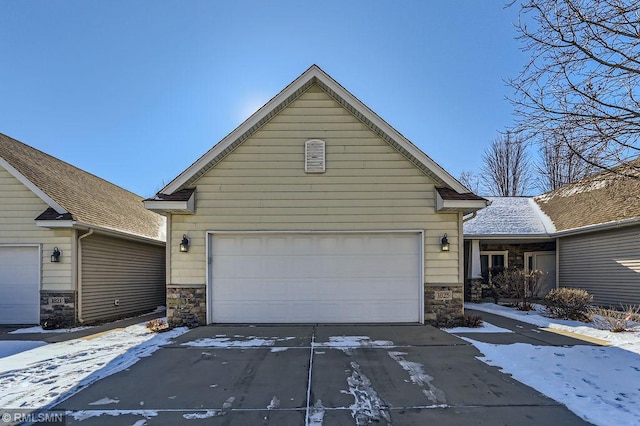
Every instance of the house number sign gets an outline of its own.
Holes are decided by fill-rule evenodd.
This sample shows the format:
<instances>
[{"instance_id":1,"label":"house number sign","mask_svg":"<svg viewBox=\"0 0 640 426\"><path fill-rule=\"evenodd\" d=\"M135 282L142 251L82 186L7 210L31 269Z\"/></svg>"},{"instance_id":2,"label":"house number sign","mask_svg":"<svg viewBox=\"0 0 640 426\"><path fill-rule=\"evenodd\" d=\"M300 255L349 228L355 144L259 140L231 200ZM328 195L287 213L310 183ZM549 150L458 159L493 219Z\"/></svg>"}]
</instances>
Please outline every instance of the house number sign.
<instances>
[{"instance_id":1,"label":"house number sign","mask_svg":"<svg viewBox=\"0 0 640 426\"><path fill-rule=\"evenodd\" d=\"M435 300L452 300L453 296L452 291L436 291L435 290L434 295Z\"/></svg>"},{"instance_id":2,"label":"house number sign","mask_svg":"<svg viewBox=\"0 0 640 426\"><path fill-rule=\"evenodd\" d=\"M64 297L50 297L49 299L49 303L50 305L57 304L64 304L65 302L65 301Z\"/></svg>"}]
</instances>

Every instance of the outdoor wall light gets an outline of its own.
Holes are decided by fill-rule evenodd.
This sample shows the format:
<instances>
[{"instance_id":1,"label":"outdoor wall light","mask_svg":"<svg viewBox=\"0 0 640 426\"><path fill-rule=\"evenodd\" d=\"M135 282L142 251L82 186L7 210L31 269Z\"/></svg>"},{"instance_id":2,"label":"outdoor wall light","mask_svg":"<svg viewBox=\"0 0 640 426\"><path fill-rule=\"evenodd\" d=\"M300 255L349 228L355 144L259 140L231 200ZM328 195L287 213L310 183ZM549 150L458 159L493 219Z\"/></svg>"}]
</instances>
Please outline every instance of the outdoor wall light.
<instances>
[{"instance_id":1,"label":"outdoor wall light","mask_svg":"<svg viewBox=\"0 0 640 426\"><path fill-rule=\"evenodd\" d=\"M51 255L51 261L52 263L56 263L60 262L61 251L56 247L55 246Z\"/></svg>"},{"instance_id":2,"label":"outdoor wall light","mask_svg":"<svg viewBox=\"0 0 640 426\"><path fill-rule=\"evenodd\" d=\"M180 252L186 253L187 251L188 253L189 245L189 241L186 235L187 234L183 234L182 240L180 244Z\"/></svg>"},{"instance_id":3,"label":"outdoor wall light","mask_svg":"<svg viewBox=\"0 0 640 426\"><path fill-rule=\"evenodd\" d=\"M450 245L447 236L447 234L445 233L441 240L441 251L446 252L450 250Z\"/></svg>"}]
</instances>

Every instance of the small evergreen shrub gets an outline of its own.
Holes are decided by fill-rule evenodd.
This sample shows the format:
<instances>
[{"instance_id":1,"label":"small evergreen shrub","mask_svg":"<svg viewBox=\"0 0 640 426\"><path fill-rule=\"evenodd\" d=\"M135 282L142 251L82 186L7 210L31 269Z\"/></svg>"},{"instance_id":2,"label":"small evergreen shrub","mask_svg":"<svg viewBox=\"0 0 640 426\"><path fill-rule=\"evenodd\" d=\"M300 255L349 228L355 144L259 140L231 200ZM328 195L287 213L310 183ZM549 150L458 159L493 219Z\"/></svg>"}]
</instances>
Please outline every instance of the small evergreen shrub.
<instances>
[{"instance_id":1,"label":"small evergreen shrub","mask_svg":"<svg viewBox=\"0 0 640 426\"><path fill-rule=\"evenodd\" d=\"M593 297L586 291L581 289L567 288L554 289L545 296L546 307L546 311L549 316L554 318L561 319L584 321L590 320L587 314L592 303Z\"/></svg>"}]
</instances>

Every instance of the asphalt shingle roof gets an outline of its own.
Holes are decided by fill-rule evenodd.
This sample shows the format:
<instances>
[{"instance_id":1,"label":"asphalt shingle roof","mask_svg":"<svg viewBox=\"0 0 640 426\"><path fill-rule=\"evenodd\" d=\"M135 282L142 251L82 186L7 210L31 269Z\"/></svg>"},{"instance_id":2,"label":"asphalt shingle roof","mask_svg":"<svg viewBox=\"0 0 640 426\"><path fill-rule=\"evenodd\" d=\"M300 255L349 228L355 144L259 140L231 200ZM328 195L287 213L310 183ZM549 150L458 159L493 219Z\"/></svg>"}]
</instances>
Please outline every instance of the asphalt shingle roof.
<instances>
[{"instance_id":1,"label":"asphalt shingle roof","mask_svg":"<svg viewBox=\"0 0 640 426\"><path fill-rule=\"evenodd\" d=\"M141 197L87 172L5 135L0 133L0 156L15 169L50 198L70 213L74 221L86 224L162 241L164 240L164 217L144 208ZM54 209L47 209L38 219L56 220ZM69 220L69 215L58 219Z\"/></svg>"},{"instance_id":2,"label":"asphalt shingle roof","mask_svg":"<svg viewBox=\"0 0 640 426\"><path fill-rule=\"evenodd\" d=\"M640 218L640 159L631 163L626 167L617 169L621 174L607 171L547 193L534 198L536 202L545 213L552 219L557 231L561 231L585 227L591 225L601 224L636 218Z\"/></svg>"}]
</instances>

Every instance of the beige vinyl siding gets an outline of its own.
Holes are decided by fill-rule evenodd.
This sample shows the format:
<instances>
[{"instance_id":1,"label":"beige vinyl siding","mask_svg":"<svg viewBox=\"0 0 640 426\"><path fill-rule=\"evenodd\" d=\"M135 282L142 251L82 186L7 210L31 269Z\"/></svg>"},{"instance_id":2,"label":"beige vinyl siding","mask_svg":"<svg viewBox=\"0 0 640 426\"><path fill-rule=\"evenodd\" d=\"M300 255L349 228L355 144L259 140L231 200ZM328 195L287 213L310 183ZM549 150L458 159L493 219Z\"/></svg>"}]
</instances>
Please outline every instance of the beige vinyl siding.
<instances>
[{"instance_id":1,"label":"beige vinyl siding","mask_svg":"<svg viewBox=\"0 0 640 426\"><path fill-rule=\"evenodd\" d=\"M23 244L37 244L41 246L42 260L41 282L43 290L62 291L74 290L72 278L72 248L71 244L73 231L69 229L60 229L54 230L38 227L34 219L50 206L45 203L23 184L2 167L0 167L0 217L0 244L6 245ZM60 263L50 263L50 256L54 247L58 247L62 252Z\"/></svg>"},{"instance_id":2,"label":"beige vinyl siding","mask_svg":"<svg viewBox=\"0 0 640 426\"><path fill-rule=\"evenodd\" d=\"M94 234L81 240L82 260L81 275L82 321L89 322L124 316L154 309L158 306L165 304L165 257L164 247ZM114 305L115 300L119 300L119 306Z\"/></svg>"},{"instance_id":3,"label":"beige vinyl siding","mask_svg":"<svg viewBox=\"0 0 640 426\"><path fill-rule=\"evenodd\" d=\"M435 214L435 188L432 180L321 90L314 85L203 176L196 183L196 213L192 215L173 215L170 240L172 284L204 284L206 270L205 247L207 231L356 231L379 230L425 230L425 279L427 283L442 284L459 283L458 268L458 213ZM309 138L326 141L326 173L304 174L304 144ZM189 235L191 244L189 253L179 253L178 246L183 234ZM440 252L440 239L446 232L452 245L449 253Z\"/></svg>"},{"instance_id":4,"label":"beige vinyl siding","mask_svg":"<svg viewBox=\"0 0 640 426\"><path fill-rule=\"evenodd\" d=\"M581 288L586 290L594 296L594 303L602 305L611 305L617 307L621 304L633 304L640 305L640 225L611 231L598 232L561 238L559 244L559 281L561 287Z\"/></svg>"}]
</instances>

